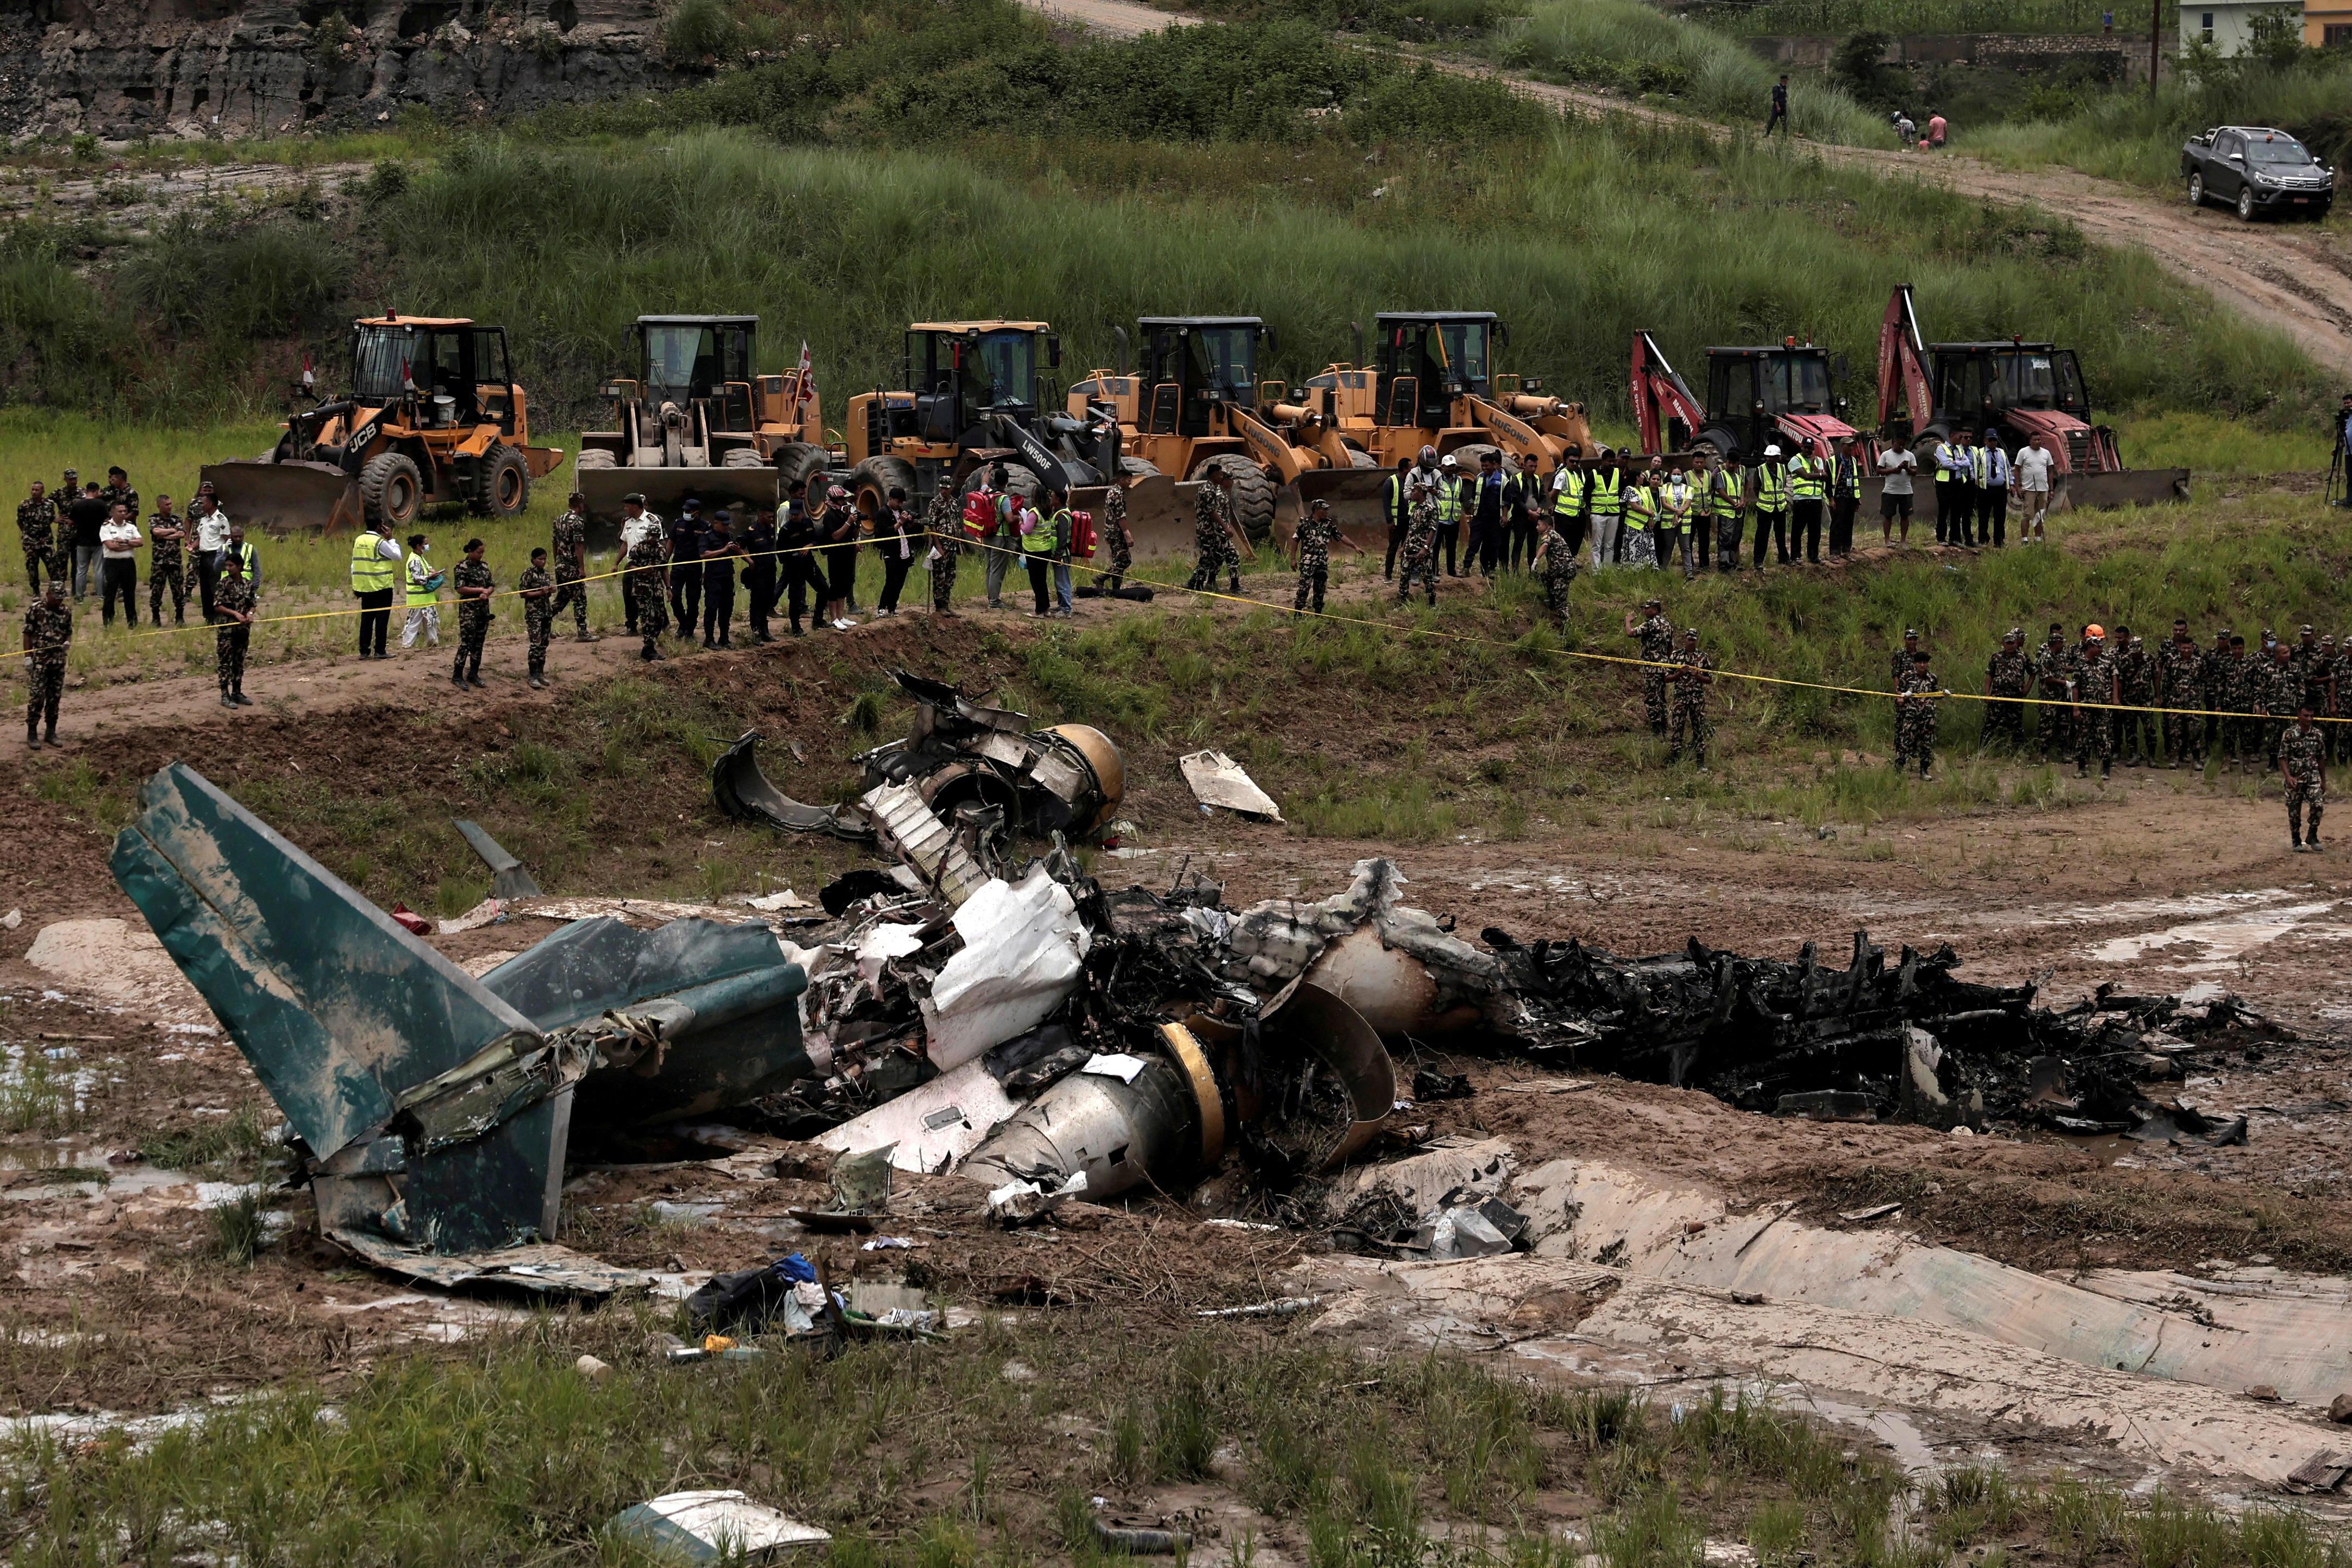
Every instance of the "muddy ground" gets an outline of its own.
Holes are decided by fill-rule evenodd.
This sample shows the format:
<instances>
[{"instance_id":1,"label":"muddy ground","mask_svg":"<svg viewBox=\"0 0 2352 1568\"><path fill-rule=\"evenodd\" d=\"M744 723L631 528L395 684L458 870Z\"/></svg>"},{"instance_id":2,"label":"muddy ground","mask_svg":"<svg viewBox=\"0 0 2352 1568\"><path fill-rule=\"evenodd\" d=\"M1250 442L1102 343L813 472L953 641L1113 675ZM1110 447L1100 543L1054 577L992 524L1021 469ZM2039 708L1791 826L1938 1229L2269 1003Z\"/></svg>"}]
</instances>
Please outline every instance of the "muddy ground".
<instances>
[{"instance_id":1,"label":"muddy ground","mask_svg":"<svg viewBox=\"0 0 2352 1568\"><path fill-rule=\"evenodd\" d=\"M2121 769L2098 800L2058 812L2000 810L1876 829L1901 847L1893 859L1864 859L1790 821L1631 830L1536 821L1525 841L1387 844L1198 815L1172 766L1197 737L1127 739L1135 851L1095 862L1105 883L1167 885L1183 867L1226 883L1228 902L1338 889L1361 857L1391 854L1420 904L1476 931L1581 938L1629 955L1707 944L1786 958L1809 940L1839 963L1858 927L1886 946L1953 944L1973 979L2041 982L2058 1003L2109 983L2143 994L2218 980L2301 1038L2195 1057L2185 1081L2148 1087L2250 1124L2244 1146L2178 1148L2090 1138L1956 1136L1916 1127L1820 1124L1746 1114L1702 1094L1603 1078L1573 1093L1518 1093L1510 1084L1576 1067L1430 1053L1421 1064L1468 1074L1476 1092L1399 1113L1393 1137L1502 1136L1527 1165L1580 1153L1722 1195L1736 1208L1792 1199L1810 1224L1885 1201L1905 1206L1883 1225L2035 1270L2266 1264L2319 1274L2352 1272L2346 1137L2352 1133L2352 1060L2345 1052L2352 904L2337 858L2285 855L2276 809L2182 785L2180 775ZM520 1317L511 1301L449 1298L369 1270L317 1236L302 1196L272 1189L268 1097L165 961L106 872L106 851L137 778L175 758L230 785L316 777L330 796L411 798L582 713L539 697L455 703L392 691L333 713L256 715L241 725L177 723L170 707L116 708L62 760L0 758L0 883L21 918L0 932L1 1030L17 1055L0 1096L0 1401L12 1413L160 1410L299 1375L330 1387L390 1354L433 1351ZM838 1278L909 1283L978 1307L1113 1309L1139 1333L1182 1334L1198 1309L1266 1301L1324 1240L1309 1231L1255 1229L1276 1211L1227 1169L1193 1190L1068 1213L1063 1225L1009 1235L979 1223L974 1192L952 1178L901 1179L891 1223L913 1246L883 1253L802 1229L784 1211L823 1197L819 1159L804 1148L747 1162L679 1135L651 1134L626 1146L576 1150L563 1239L614 1263L659 1271L674 1297L711 1272L802 1249ZM869 665L983 669L1029 632L1013 623L907 621L856 643L799 644L662 665L646 677L684 712L719 691L757 716L780 780L820 797L847 748L843 708ZM761 846L802 894L846 861L718 822L693 767L667 765L584 788L583 828L602 848L562 892L631 892L633 878L675 879L675 843ZM530 918L431 939L477 970L556 927ZM249 1266L222 1257L238 1192L257 1181L275 1219ZM1364 743L1354 715L1297 716L1294 744L1343 750ZM334 865L349 824L311 814L286 829ZM61 766L84 770L76 791L42 785ZM639 845L646 823L664 823L672 850ZM1936 1439L1958 1453L1977 1439L1956 1427Z\"/></svg>"}]
</instances>

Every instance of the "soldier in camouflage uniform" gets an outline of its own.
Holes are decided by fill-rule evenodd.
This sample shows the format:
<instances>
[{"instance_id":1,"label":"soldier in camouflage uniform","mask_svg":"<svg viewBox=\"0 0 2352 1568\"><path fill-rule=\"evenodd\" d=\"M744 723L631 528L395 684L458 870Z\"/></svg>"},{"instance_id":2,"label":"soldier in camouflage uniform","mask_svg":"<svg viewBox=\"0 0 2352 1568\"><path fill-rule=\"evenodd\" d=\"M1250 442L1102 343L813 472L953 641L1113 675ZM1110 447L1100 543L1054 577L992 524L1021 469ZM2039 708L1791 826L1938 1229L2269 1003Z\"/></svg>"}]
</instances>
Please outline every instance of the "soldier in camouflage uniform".
<instances>
[{"instance_id":1,"label":"soldier in camouflage uniform","mask_svg":"<svg viewBox=\"0 0 2352 1568\"><path fill-rule=\"evenodd\" d=\"M235 552L224 551L215 596L216 663L221 706L234 708L253 704L242 692L242 683L257 603L257 587L246 576L242 557Z\"/></svg>"},{"instance_id":2,"label":"soldier in camouflage uniform","mask_svg":"<svg viewBox=\"0 0 2352 1568\"><path fill-rule=\"evenodd\" d=\"M1699 650L1697 628L1684 629L1680 649L1668 655L1672 667L1666 674L1672 685L1672 730L1667 761L1670 766L1678 761L1687 742L1699 772L1708 772L1707 746L1712 735L1706 690L1714 680L1712 659Z\"/></svg>"},{"instance_id":3,"label":"soldier in camouflage uniform","mask_svg":"<svg viewBox=\"0 0 2352 1568\"><path fill-rule=\"evenodd\" d=\"M1538 517L1538 538L1529 562L1529 570L1538 572L1544 588L1547 609L1558 621L1564 632L1569 625L1570 590L1581 566L1577 544L1555 521L1555 513L1546 512Z\"/></svg>"},{"instance_id":4,"label":"soldier in camouflage uniform","mask_svg":"<svg viewBox=\"0 0 2352 1568\"><path fill-rule=\"evenodd\" d=\"M56 727L73 633L73 613L64 596L65 581L53 573L39 597L26 610L21 643L26 653L27 703L27 747L37 748L42 744L39 729L46 719L47 743L57 745Z\"/></svg>"},{"instance_id":5,"label":"soldier in camouflage uniform","mask_svg":"<svg viewBox=\"0 0 2352 1568\"><path fill-rule=\"evenodd\" d=\"M1231 593L1239 594L1239 556L1233 540L1234 515L1231 498L1232 471L1222 463L1210 470L1207 482L1202 485L1196 503L1196 569L1187 582L1188 589L1213 589L1221 568L1226 574Z\"/></svg>"},{"instance_id":6,"label":"soldier in camouflage uniform","mask_svg":"<svg viewBox=\"0 0 2352 1568\"><path fill-rule=\"evenodd\" d=\"M593 643L602 640L589 630L585 580L587 519L583 494L575 492L570 497L568 509L555 519L552 528L551 575L557 590L546 604L550 623L568 606L572 610L576 626L575 642Z\"/></svg>"},{"instance_id":7,"label":"soldier in camouflage uniform","mask_svg":"<svg viewBox=\"0 0 2352 1568\"><path fill-rule=\"evenodd\" d=\"M2022 646L2022 628L2012 628L2005 634L2000 647L1989 660L1985 691L1989 697L2022 699L2030 695L2033 674ZM1986 703L1979 747L1990 747L1996 740L2008 742L2015 752L2022 752L2024 742L2023 722L2025 705L2021 701L1993 701Z\"/></svg>"},{"instance_id":8,"label":"soldier in camouflage uniform","mask_svg":"<svg viewBox=\"0 0 2352 1568\"><path fill-rule=\"evenodd\" d=\"M147 534L151 546L149 585L152 624L161 626L161 607L167 585L174 606L175 623L184 624L184 607L187 595L187 578L184 549L190 529L187 522L174 512L170 496L158 494L158 510L148 518Z\"/></svg>"},{"instance_id":9,"label":"soldier in camouflage uniform","mask_svg":"<svg viewBox=\"0 0 2352 1568\"><path fill-rule=\"evenodd\" d=\"M1132 569L1133 538L1129 527L1125 489L1129 477L1122 472L1111 475L1100 516L1098 544L1107 555L1108 570L1097 575L1095 587L1113 592L1124 584L1124 578Z\"/></svg>"},{"instance_id":10,"label":"soldier in camouflage uniform","mask_svg":"<svg viewBox=\"0 0 2352 1568\"><path fill-rule=\"evenodd\" d=\"M26 570L28 598L39 597L44 570L56 576L58 507L41 482L34 481L29 497L17 506L16 518Z\"/></svg>"},{"instance_id":11,"label":"soldier in camouflage uniform","mask_svg":"<svg viewBox=\"0 0 2352 1568\"><path fill-rule=\"evenodd\" d=\"M1437 545L1439 509L1433 492L1425 492L1412 503L1402 546L1399 603L1409 602L1416 576L1423 582L1429 605L1435 605L1438 570Z\"/></svg>"},{"instance_id":12,"label":"soldier in camouflage uniform","mask_svg":"<svg viewBox=\"0 0 2352 1568\"><path fill-rule=\"evenodd\" d=\"M1901 646L1890 653L1890 690L1899 693L1903 688L1903 683L1913 673L1915 655L1920 652L1918 642L1920 634L1916 629L1906 628L1903 635Z\"/></svg>"},{"instance_id":13,"label":"soldier in camouflage uniform","mask_svg":"<svg viewBox=\"0 0 2352 1568\"><path fill-rule=\"evenodd\" d=\"M2128 768L2154 765L2162 751L2155 707L2157 697L2157 671L2153 659L2147 653L2142 637L2130 634L2127 627L2117 627L2119 700L2126 706L2119 716L2120 739L2117 749Z\"/></svg>"},{"instance_id":14,"label":"soldier in camouflage uniform","mask_svg":"<svg viewBox=\"0 0 2352 1568\"><path fill-rule=\"evenodd\" d=\"M1668 736L1667 693L1667 672L1664 666L1675 651L1675 629L1663 612L1663 601L1654 598L1643 602L1646 617L1637 624L1633 612L1626 613L1624 626L1626 635L1638 639L1643 661L1643 689L1645 715L1653 736L1663 739Z\"/></svg>"},{"instance_id":15,"label":"soldier in camouflage uniform","mask_svg":"<svg viewBox=\"0 0 2352 1568\"><path fill-rule=\"evenodd\" d=\"M2164 741L2168 769L2177 769L2195 755L2194 766L2201 766L2201 754L2192 754L2192 747L2202 728L2189 712L2200 705L2201 660L2184 619L2176 618L2170 639L2160 646L2158 656L2160 695L2164 709Z\"/></svg>"},{"instance_id":16,"label":"soldier in camouflage uniform","mask_svg":"<svg viewBox=\"0 0 2352 1568\"><path fill-rule=\"evenodd\" d=\"M1295 538L1298 578L1294 610L1308 610L1310 595L1313 612L1319 613L1324 606L1328 570L1328 544L1337 541L1362 555L1362 550L1342 534L1337 523L1330 518L1328 501L1319 498L1313 503L1308 517L1300 523Z\"/></svg>"},{"instance_id":17,"label":"soldier in camouflage uniform","mask_svg":"<svg viewBox=\"0 0 2352 1568\"><path fill-rule=\"evenodd\" d=\"M2264 771L2276 766L2279 742L2305 704L2305 679L2288 643L2273 643L2268 666L2261 668L2255 687L2255 710L2264 716L2261 740Z\"/></svg>"},{"instance_id":18,"label":"soldier in camouflage uniform","mask_svg":"<svg viewBox=\"0 0 2352 1568\"><path fill-rule=\"evenodd\" d=\"M2221 722L2224 761L2230 765L2242 765L2250 771L2258 745L2258 721L2251 716L2256 710L2256 685L2260 668L2248 658L2246 639L2240 633L2230 636L2228 653L2216 668L2216 706L2226 716Z\"/></svg>"},{"instance_id":19,"label":"soldier in camouflage uniform","mask_svg":"<svg viewBox=\"0 0 2352 1568\"><path fill-rule=\"evenodd\" d=\"M2315 727L2321 732L2323 755L2331 757L2342 726L2326 722L2337 713L2337 654L2334 637L2322 636L2305 670L2305 697L2313 711Z\"/></svg>"},{"instance_id":20,"label":"soldier in camouflage uniform","mask_svg":"<svg viewBox=\"0 0 2352 1568\"><path fill-rule=\"evenodd\" d=\"M660 661L665 657L656 647L656 639L668 627L667 604L663 570L667 537L659 528L646 528L625 556L626 574L622 580L643 642L641 661ZM794 631L798 632L798 599L794 599ZM643 496L630 497L642 505Z\"/></svg>"},{"instance_id":21,"label":"soldier in camouflage uniform","mask_svg":"<svg viewBox=\"0 0 2352 1568\"><path fill-rule=\"evenodd\" d=\"M1931 768L1942 686L1930 669L1927 653L1919 650L1913 656L1912 669L1905 678L1896 697L1895 768L1900 772L1907 758L1917 758L1922 782L1932 781Z\"/></svg>"},{"instance_id":22,"label":"soldier in camouflage uniform","mask_svg":"<svg viewBox=\"0 0 2352 1568\"><path fill-rule=\"evenodd\" d=\"M925 522L932 550L928 559L930 575L931 601L935 614L954 615L951 601L965 537L961 516L961 501L950 486L942 482L935 494Z\"/></svg>"},{"instance_id":23,"label":"soldier in camouflage uniform","mask_svg":"<svg viewBox=\"0 0 2352 1568\"><path fill-rule=\"evenodd\" d=\"M2282 734L2279 758L2284 784L2284 800L2296 852L2316 852L2321 849L2319 828L2325 804L2326 739L2307 704L2300 709L2295 722ZM2310 812L2307 839L2302 819L2306 805Z\"/></svg>"},{"instance_id":24,"label":"soldier in camouflage uniform","mask_svg":"<svg viewBox=\"0 0 2352 1568\"><path fill-rule=\"evenodd\" d=\"M523 603L528 642L528 684L536 690L547 686L545 665L555 614L554 607L559 591L554 579L547 569L547 550L534 548L529 566L519 580L517 591Z\"/></svg>"},{"instance_id":25,"label":"soldier in camouflage uniform","mask_svg":"<svg viewBox=\"0 0 2352 1568\"><path fill-rule=\"evenodd\" d=\"M2109 778L2116 747L2116 728L2113 706L2118 700L2119 682L2116 663L2107 650L2104 631L2095 625L2087 627L2079 651L2075 687L2075 717L2077 777L2087 777L2087 759L2095 752L2101 763L2101 779Z\"/></svg>"},{"instance_id":26,"label":"soldier in camouflage uniform","mask_svg":"<svg viewBox=\"0 0 2352 1568\"><path fill-rule=\"evenodd\" d=\"M483 555L484 541L478 538L469 540L453 576L458 603L459 638L452 675L454 685L487 689L478 674L491 617L490 601L495 590L492 573Z\"/></svg>"},{"instance_id":27,"label":"soldier in camouflage uniform","mask_svg":"<svg viewBox=\"0 0 2352 1568\"><path fill-rule=\"evenodd\" d=\"M2076 662L2071 650L2066 647L2062 628L2053 622L2045 643L2035 658L2036 685L2040 701L2037 734L2040 760L2050 762L2053 746L2062 758L2074 748L2074 731L2073 705L2075 694Z\"/></svg>"},{"instance_id":28,"label":"soldier in camouflage uniform","mask_svg":"<svg viewBox=\"0 0 2352 1568\"><path fill-rule=\"evenodd\" d=\"M2217 632L2213 646L2200 656L2200 704L2205 711L2201 753L2210 755L2218 745L2224 746L2226 760L2236 761L2234 744L2230 741L2231 721L2216 716L2226 711L2232 672L2234 633L2226 626Z\"/></svg>"}]
</instances>

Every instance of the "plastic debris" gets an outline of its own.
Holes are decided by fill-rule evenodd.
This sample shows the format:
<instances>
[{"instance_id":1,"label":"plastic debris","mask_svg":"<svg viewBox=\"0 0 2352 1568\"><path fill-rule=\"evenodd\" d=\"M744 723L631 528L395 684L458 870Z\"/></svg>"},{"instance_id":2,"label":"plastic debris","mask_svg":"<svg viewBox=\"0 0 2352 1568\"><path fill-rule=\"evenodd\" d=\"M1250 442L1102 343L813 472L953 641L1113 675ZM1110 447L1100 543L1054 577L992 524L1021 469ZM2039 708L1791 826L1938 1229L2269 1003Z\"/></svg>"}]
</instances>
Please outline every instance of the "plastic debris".
<instances>
[{"instance_id":1,"label":"plastic debris","mask_svg":"<svg viewBox=\"0 0 2352 1568\"><path fill-rule=\"evenodd\" d=\"M829 1532L798 1521L735 1490L702 1490L667 1494L626 1509L606 1524L609 1534L646 1544L658 1555L681 1563L719 1563L782 1553L799 1547L829 1543Z\"/></svg>"},{"instance_id":2,"label":"plastic debris","mask_svg":"<svg viewBox=\"0 0 2352 1568\"><path fill-rule=\"evenodd\" d=\"M1141 1059L1126 1053L1092 1055L1081 1067L1082 1071L1117 1078L1123 1082L1131 1084L1148 1064Z\"/></svg>"},{"instance_id":3,"label":"plastic debris","mask_svg":"<svg viewBox=\"0 0 2352 1568\"><path fill-rule=\"evenodd\" d=\"M1031 1222L1051 1212L1071 1198L1086 1192L1088 1185L1086 1172L1082 1170L1072 1173L1063 1183L1049 1191L1033 1181L1014 1180L990 1191L987 1200L989 1217L997 1222L1009 1227Z\"/></svg>"},{"instance_id":4,"label":"plastic debris","mask_svg":"<svg viewBox=\"0 0 2352 1568\"><path fill-rule=\"evenodd\" d=\"M1230 757L1219 751L1206 750L1180 758L1179 768L1189 788L1203 808L1223 807L1249 818L1278 822L1282 821L1278 807Z\"/></svg>"}]
</instances>

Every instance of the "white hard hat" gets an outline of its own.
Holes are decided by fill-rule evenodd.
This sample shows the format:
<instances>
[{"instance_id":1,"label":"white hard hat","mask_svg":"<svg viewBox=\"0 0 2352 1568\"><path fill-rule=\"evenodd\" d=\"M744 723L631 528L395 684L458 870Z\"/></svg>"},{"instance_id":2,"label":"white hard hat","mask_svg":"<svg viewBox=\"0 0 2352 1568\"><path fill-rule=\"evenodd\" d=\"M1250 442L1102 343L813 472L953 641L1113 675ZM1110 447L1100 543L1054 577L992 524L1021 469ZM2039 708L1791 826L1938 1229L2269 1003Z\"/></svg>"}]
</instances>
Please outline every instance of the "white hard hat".
<instances>
[{"instance_id":1,"label":"white hard hat","mask_svg":"<svg viewBox=\"0 0 2352 1568\"><path fill-rule=\"evenodd\" d=\"M1454 455L1449 454L1441 460L1441 466L1450 468L1459 467Z\"/></svg>"},{"instance_id":2,"label":"white hard hat","mask_svg":"<svg viewBox=\"0 0 2352 1568\"><path fill-rule=\"evenodd\" d=\"M1777 457L1782 455L1780 447L1777 444L1768 444L1764 450L1764 455L1768 457Z\"/></svg>"}]
</instances>

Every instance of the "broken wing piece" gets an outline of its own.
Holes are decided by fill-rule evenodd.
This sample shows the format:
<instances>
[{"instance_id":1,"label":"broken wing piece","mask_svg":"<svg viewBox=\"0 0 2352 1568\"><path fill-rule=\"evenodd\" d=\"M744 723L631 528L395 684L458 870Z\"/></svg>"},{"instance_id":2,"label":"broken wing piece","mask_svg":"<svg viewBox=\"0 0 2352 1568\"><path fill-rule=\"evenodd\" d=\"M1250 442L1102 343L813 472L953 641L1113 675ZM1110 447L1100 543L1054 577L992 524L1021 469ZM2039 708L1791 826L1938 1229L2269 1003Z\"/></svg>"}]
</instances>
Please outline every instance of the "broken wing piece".
<instances>
[{"instance_id":1,"label":"broken wing piece","mask_svg":"<svg viewBox=\"0 0 2352 1568\"><path fill-rule=\"evenodd\" d=\"M758 732L747 732L715 760L711 773L715 803L721 813L732 820L761 822L791 831L824 831L853 842L873 842L873 832L863 817L851 808L820 809L793 800L767 779L758 765L756 752L761 739Z\"/></svg>"},{"instance_id":2,"label":"broken wing piece","mask_svg":"<svg viewBox=\"0 0 2352 1568\"><path fill-rule=\"evenodd\" d=\"M295 1130L321 1159L380 1133L402 1114L408 1097L467 1068L492 1069L500 1046L520 1058L544 1043L530 1019L464 973L194 771L174 763L146 782L139 815L118 837L110 862L117 880L238 1045ZM541 1079L547 1097L509 1096L490 1113L499 1117L478 1136L444 1148L413 1151L405 1179L408 1233L444 1249L468 1250L553 1230L570 1113L569 1083Z\"/></svg>"},{"instance_id":3,"label":"broken wing piece","mask_svg":"<svg viewBox=\"0 0 2352 1568\"><path fill-rule=\"evenodd\" d=\"M501 901L542 894L542 891L518 860L477 824L467 820L453 820L453 823L493 874L492 895Z\"/></svg>"}]
</instances>

